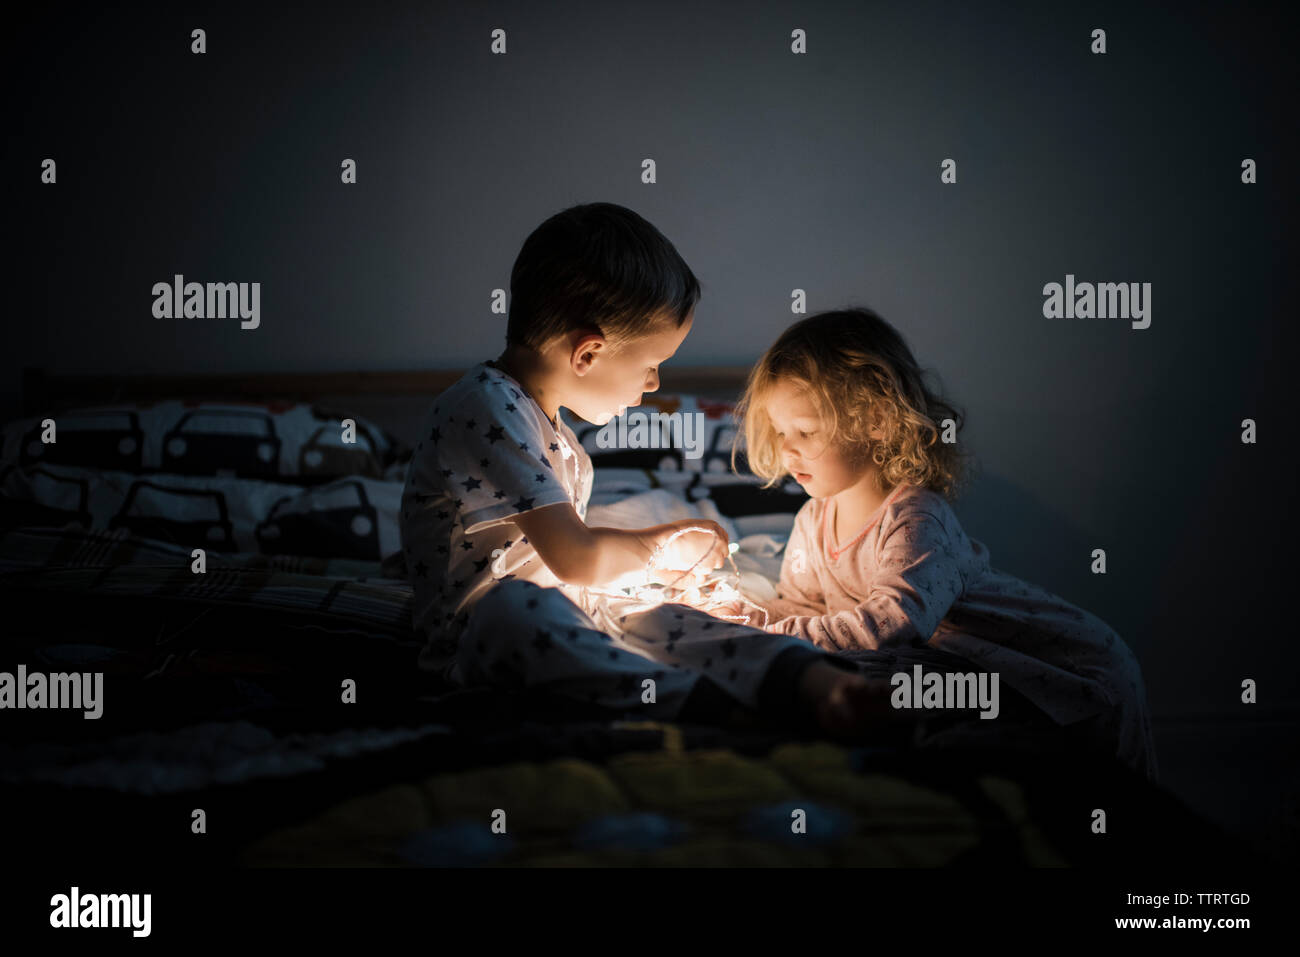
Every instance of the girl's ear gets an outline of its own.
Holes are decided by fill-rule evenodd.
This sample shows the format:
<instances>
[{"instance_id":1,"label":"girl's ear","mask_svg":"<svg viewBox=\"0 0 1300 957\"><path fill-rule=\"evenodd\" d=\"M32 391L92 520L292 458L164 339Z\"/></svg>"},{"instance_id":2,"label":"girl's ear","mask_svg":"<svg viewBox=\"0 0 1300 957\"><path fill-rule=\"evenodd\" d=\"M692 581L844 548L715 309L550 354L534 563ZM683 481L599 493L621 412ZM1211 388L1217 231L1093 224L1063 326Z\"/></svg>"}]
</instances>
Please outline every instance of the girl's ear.
<instances>
[{"instance_id":1,"label":"girl's ear","mask_svg":"<svg viewBox=\"0 0 1300 957\"><path fill-rule=\"evenodd\" d=\"M874 410L870 414L870 427L868 433L868 437L874 441L881 441L885 439L882 420L880 414Z\"/></svg>"}]
</instances>

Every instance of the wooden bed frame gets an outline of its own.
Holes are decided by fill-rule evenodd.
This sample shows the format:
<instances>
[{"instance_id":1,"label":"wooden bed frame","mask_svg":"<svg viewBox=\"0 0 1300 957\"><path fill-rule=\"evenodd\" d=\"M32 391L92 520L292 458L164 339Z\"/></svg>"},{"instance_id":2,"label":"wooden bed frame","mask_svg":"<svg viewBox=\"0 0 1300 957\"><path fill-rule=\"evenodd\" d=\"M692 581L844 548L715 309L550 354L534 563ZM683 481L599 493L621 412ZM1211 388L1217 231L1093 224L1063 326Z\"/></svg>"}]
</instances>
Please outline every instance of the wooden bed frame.
<instances>
[{"instance_id":1,"label":"wooden bed frame","mask_svg":"<svg viewBox=\"0 0 1300 957\"><path fill-rule=\"evenodd\" d=\"M23 416L53 413L78 406L129 401L151 401L170 398L195 400L256 401L275 399L320 403L370 419L408 442L416 436L433 398L463 376L464 368L419 370L318 372L246 372L185 375L150 375L58 373L34 366L23 370L22 390ZM703 366L699 367L665 367L661 374L661 394L680 393L721 400L736 400L751 369L743 366Z\"/></svg>"},{"instance_id":2,"label":"wooden bed frame","mask_svg":"<svg viewBox=\"0 0 1300 957\"><path fill-rule=\"evenodd\" d=\"M64 374L30 366L23 370L22 389L25 415L77 403L167 398L195 398L262 399L276 397L305 400L328 396L359 395L413 395L431 398L454 383L465 372L464 368L422 370L321 372L253 372L182 375ZM733 398L739 394L750 368L741 366L706 366L663 369L660 392L705 395L712 398Z\"/></svg>"}]
</instances>

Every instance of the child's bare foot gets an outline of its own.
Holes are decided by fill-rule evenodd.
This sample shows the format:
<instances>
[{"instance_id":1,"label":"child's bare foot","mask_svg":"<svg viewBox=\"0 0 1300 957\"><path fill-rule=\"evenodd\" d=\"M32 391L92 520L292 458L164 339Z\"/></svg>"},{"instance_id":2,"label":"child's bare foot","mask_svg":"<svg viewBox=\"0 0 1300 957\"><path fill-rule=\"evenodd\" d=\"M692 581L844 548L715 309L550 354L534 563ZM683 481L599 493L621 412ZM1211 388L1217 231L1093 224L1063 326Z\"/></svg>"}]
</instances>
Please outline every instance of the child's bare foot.
<instances>
[{"instance_id":1,"label":"child's bare foot","mask_svg":"<svg viewBox=\"0 0 1300 957\"><path fill-rule=\"evenodd\" d=\"M811 709L819 728L833 737L852 738L870 732L896 727L904 722L902 717L890 704L892 689L888 679L870 679L819 660L808 666L800 680L800 693Z\"/></svg>"}]
</instances>

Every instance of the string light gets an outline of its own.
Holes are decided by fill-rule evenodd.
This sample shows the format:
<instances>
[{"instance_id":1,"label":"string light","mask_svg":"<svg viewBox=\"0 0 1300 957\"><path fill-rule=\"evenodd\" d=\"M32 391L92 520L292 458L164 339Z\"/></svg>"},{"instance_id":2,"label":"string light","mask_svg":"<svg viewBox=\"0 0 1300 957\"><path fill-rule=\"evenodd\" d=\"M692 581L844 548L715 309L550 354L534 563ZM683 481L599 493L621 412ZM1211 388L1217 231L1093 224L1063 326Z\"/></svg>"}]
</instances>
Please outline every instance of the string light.
<instances>
[{"instance_id":1,"label":"string light","mask_svg":"<svg viewBox=\"0 0 1300 957\"><path fill-rule=\"evenodd\" d=\"M688 526L676 530L657 546L646 565L645 574L647 579L669 546L681 536L694 532L707 533L712 536L712 541L696 561L668 584L657 587L647 585L630 585L621 590L588 588L589 594L625 600L630 597L645 604L650 608L669 603L687 604L722 619L762 628L767 624L767 610L748 599L740 592L740 573L733 556L738 549L737 543L730 543L727 552L727 559L734 581L718 579L680 590L678 585L691 576L712 552L714 543L723 540L716 529L703 526ZM737 614L723 614L718 610L738 603L747 613Z\"/></svg>"}]
</instances>

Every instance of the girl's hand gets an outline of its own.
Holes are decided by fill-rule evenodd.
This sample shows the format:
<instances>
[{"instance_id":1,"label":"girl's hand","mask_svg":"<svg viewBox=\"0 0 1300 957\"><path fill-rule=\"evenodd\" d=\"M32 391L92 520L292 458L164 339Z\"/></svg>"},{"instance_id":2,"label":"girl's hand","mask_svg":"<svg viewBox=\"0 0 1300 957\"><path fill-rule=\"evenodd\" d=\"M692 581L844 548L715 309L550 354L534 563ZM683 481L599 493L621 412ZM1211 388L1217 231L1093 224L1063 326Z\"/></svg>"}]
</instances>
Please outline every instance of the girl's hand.
<instances>
[{"instance_id":1,"label":"girl's hand","mask_svg":"<svg viewBox=\"0 0 1300 957\"><path fill-rule=\"evenodd\" d=\"M754 628L765 629L768 624L769 615L765 608L733 591L730 597L724 600L712 595L699 607L710 615Z\"/></svg>"},{"instance_id":2,"label":"girl's hand","mask_svg":"<svg viewBox=\"0 0 1300 957\"><path fill-rule=\"evenodd\" d=\"M783 619L777 618L771 618L769 612L769 620L762 626L764 630L770 633L777 634L784 633L779 626ZM805 639L815 646L817 646L817 642L812 639Z\"/></svg>"},{"instance_id":3,"label":"girl's hand","mask_svg":"<svg viewBox=\"0 0 1300 957\"><path fill-rule=\"evenodd\" d=\"M698 584L714 569L722 566L728 554L728 538L722 527L715 522L704 519L687 519L664 526L654 540L654 551L648 570L651 580L664 584L670 584L681 578L686 571L693 568L693 572L676 584L683 586ZM684 531L687 529L706 529L706 531Z\"/></svg>"},{"instance_id":4,"label":"girl's hand","mask_svg":"<svg viewBox=\"0 0 1300 957\"><path fill-rule=\"evenodd\" d=\"M746 617L751 617L753 612L738 598L724 604L707 607L707 611L714 616L734 620Z\"/></svg>"}]
</instances>

